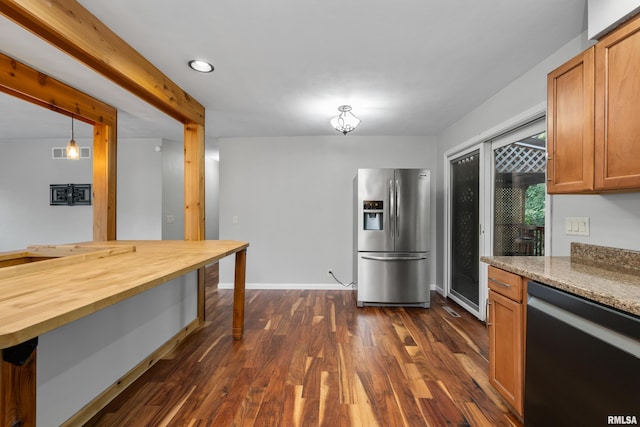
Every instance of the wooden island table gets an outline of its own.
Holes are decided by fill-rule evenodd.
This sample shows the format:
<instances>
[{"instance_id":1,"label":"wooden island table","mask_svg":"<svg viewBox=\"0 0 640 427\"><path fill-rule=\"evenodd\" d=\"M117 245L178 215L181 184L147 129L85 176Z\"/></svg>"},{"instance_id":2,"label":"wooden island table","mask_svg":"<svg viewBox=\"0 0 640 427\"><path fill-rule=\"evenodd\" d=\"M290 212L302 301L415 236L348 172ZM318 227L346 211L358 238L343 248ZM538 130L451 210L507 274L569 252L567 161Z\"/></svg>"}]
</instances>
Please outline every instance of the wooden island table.
<instances>
[{"instance_id":1,"label":"wooden island table","mask_svg":"<svg viewBox=\"0 0 640 427\"><path fill-rule=\"evenodd\" d=\"M0 373L0 426L34 426L36 421L36 349L39 337L82 322L87 318L105 313L114 306L125 304L135 298L144 298L162 285L169 286L171 293L188 281L197 297L197 313L193 310L187 316L186 324L170 335L159 348L154 344L153 351L124 372L98 396L91 397L89 404L75 410L83 413L69 418L63 426L78 423L95 413L157 361L164 354L204 322L204 267L235 253L235 273L232 334L234 339L242 338L244 323L244 293L247 243L234 241L205 241L124 241L90 242L70 245L30 247L23 251L0 253L0 350L2 357ZM135 307L124 314L118 311L109 318L103 317L88 325L112 323L115 330L128 317L137 317ZM153 330L154 318L141 320L139 336ZM121 345L120 349L112 350L107 357L116 359L131 349ZM77 341L90 343L93 330L83 325L88 336L73 336ZM149 310L154 317L165 308L159 306ZM144 303L149 306L152 302L136 299L136 304ZM161 295L152 301L167 299ZM77 328L69 334L77 334ZM45 420L38 420L38 426Z\"/></svg>"}]
</instances>

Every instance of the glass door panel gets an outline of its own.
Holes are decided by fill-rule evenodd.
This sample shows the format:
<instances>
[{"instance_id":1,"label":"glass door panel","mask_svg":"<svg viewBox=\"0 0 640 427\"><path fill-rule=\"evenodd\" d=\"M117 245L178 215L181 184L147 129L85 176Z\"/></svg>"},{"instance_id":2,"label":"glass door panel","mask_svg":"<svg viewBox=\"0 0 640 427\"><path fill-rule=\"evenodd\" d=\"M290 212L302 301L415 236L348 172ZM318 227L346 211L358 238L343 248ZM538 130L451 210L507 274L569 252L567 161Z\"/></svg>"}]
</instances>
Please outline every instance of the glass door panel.
<instances>
[{"instance_id":1,"label":"glass door panel","mask_svg":"<svg viewBox=\"0 0 640 427\"><path fill-rule=\"evenodd\" d=\"M546 184L545 177L546 155L546 132L539 132L534 135L519 139L507 144L494 148L494 215L493 255L498 256L540 256L544 255L545 209Z\"/></svg>"},{"instance_id":2,"label":"glass door panel","mask_svg":"<svg viewBox=\"0 0 640 427\"><path fill-rule=\"evenodd\" d=\"M450 293L454 296L463 300L477 311L479 304L479 244L480 168L480 151L476 150L464 156L451 161L451 270L450 274L451 280Z\"/></svg>"}]
</instances>

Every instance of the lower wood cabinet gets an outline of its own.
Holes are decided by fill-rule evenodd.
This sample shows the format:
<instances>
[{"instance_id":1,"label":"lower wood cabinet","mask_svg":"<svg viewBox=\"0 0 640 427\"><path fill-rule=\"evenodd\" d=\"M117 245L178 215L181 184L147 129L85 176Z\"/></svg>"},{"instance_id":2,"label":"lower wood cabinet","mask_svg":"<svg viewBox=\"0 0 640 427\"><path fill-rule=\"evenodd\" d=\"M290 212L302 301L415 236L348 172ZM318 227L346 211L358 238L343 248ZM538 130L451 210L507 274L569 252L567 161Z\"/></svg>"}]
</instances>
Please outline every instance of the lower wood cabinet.
<instances>
[{"instance_id":1,"label":"lower wood cabinet","mask_svg":"<svg viewBox=\"0 0 640 427\"><path fill-rule=\"evenodd\" d=\"M489 266L489 297L488 301L489 307L487 322L489 333L489 381L518 415L523 416L525 344L525 310L526 280L520 276Z\"/></svg>"}]
</instances>

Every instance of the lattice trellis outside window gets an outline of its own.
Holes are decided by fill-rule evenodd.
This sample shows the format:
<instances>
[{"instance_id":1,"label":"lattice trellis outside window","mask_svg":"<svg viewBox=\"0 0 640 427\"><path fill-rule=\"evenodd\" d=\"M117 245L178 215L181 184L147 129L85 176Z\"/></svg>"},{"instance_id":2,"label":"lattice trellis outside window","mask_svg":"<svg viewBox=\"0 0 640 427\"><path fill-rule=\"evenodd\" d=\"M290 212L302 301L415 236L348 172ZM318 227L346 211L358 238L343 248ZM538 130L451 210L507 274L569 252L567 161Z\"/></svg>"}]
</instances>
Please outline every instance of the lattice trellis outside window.
<instances>
[{"instance_id":1,"label":"lattice trellis outside window","mask_svg":"<svg viewBox=\"0 0 640 427\"><path fill-rule=\"evenodd\" d=\"M546 151L542 148L532 148L528 146L518 145L517 143L505 146L495 150L495 167L497 173L544 173L546 168Z\"/></svg>"},{"instance_id":2,"label":"lattice trellis outside window","mask_svg":"<svg viewBox=\"0 0 640 427\"><path fill-rule=\"evenodd\" d=\"M532 255L541 255L543 251L543 242L538 242L539 236L544 236L543 231L536 233L531 233L525 223L526 189L531 185L544 182L544 175L546 167L546 152L544 148L521 142L517 142L494 150L496 172L494 210L494 254L505 255L515 255L519 254Z\"/></svg>"},{"instance_id":3,"label":"lattice trellis outside window","mask_svg":"<svg viewBox=\"0 0 640 427\"><path fill-rule=\"evenodd\" d=\"M518 188L495 188L495 220L494 243L494 254L512 254L516 252L514 240L521 234L518 225L524 223L524 205L525 193L524 189Z\"/></svg>"}]
</instances>

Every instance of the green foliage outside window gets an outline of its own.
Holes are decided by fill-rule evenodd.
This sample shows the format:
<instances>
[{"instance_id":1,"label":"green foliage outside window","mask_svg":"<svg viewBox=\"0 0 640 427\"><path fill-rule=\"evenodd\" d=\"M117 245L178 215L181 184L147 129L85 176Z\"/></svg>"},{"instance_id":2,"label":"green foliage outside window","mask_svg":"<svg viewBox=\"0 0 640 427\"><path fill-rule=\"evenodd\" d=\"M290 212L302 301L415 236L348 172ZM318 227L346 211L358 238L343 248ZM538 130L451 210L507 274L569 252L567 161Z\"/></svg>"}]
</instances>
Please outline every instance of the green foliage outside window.
<instances>
[{"instance_id":1,"label":"green foliage outside window","mask_svg":"<svg viewBox=\"0 0 640 427\"><path fill-rule=\"evenodd\" d=\"M545 226L545 203L546 185L543 183L534 185L528 187L526 191L525 212L525 221L527 225Z\"/></svg>"}]
</instances>

